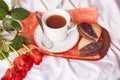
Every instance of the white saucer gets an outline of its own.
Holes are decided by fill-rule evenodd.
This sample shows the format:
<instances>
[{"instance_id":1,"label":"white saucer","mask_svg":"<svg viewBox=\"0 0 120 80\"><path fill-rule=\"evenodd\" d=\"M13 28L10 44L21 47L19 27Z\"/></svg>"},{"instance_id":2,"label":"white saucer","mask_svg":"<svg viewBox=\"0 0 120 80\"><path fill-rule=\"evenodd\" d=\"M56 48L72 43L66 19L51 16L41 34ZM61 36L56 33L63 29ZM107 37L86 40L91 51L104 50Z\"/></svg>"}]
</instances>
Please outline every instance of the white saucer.
<instances>
[{"instance_id":1,"label":"white saucer","mask_svg":"<svg viewBox=\"0 0 120 80\"><path fill-rule=\"evenodd\" d=\"M49 51L50 52L64 52L74 47L76 43L77 43L79 38L79 34L77 28L73 31L69 33L69 34L66 39L60 42L53 42L54 44L54 46L50 49L45 48L41 43L41 41L43 34L41 29L39 25L38 25L36 29L35 28L34 39L37 45L45 50Z\"/></svg>"}]
</instances>

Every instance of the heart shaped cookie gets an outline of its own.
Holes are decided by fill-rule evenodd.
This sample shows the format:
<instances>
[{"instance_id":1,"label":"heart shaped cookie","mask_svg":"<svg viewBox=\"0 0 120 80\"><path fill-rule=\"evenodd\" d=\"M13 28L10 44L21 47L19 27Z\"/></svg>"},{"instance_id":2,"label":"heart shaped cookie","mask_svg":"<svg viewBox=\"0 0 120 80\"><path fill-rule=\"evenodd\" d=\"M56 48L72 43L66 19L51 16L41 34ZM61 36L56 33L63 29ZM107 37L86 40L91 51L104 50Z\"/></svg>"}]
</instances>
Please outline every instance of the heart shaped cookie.
<instances>
[{"instance_id":1,"label":"heart shaped cookie","mask_svg":"<svg viewBox=\"0 0 120 80\"><path fill-rule=\"evenodd\" d=\"M84 37L84 35L82 35L82 37L80 41L79 40L78 50L79 50L85 46L91 43L91 42L95 42L94 41L88 38L85 38L88 36ZM91 24L91 27L94 31L97 36L97 38L93 39L97 42L98 41L101 35L102 31L101 26L97 24ZM81 32L79 30L79 24L78 26L78 30L81 36Z\"/></svg>"},{"instance_id":2,"label":"heart shaped cookie","mask_svg":"<svg viewBox=\"0 0 120 80\"><path fill-rule=\"evenodd\" d=\"M102 49L103 47L103 43L100 41L99 41L102 31L102 29L100 25L96 24L94 24L84 23L86 22L82 23L79 25L78 26L78 30L80 34L82 37L83 38L79 41L78 48L79 51L81 56L90 56L95 55L99 53L98 50Z\"/></svg>"}]
</instances>

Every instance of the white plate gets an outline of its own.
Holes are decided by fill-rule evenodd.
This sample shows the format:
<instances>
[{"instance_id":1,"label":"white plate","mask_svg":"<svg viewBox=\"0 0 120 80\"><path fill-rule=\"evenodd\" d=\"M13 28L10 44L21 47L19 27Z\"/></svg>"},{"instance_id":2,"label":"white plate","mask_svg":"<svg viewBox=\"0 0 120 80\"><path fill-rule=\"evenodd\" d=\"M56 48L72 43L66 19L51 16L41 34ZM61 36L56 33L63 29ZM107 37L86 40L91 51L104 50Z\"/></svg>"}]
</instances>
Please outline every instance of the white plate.
<instances>
[{"instance_id":1,"label":"white plate","mask_svg":"<svg viewBox=\"0 0 120 80\"><path fill-rule=\"evenodd\" d=\"M66 38L66 39L60 42L53 42L54 44L54 46L50 49L45 48L41 43L41 40L43 35L42 30L39 25L38 25L35 30L34 37L34 39L37 45L42 48L50 52L64 52L74 47L76 43L77 43L79 38L79 34L77 28L73 31L69 33L69 34Z\"/></svg>"}]
</instances>

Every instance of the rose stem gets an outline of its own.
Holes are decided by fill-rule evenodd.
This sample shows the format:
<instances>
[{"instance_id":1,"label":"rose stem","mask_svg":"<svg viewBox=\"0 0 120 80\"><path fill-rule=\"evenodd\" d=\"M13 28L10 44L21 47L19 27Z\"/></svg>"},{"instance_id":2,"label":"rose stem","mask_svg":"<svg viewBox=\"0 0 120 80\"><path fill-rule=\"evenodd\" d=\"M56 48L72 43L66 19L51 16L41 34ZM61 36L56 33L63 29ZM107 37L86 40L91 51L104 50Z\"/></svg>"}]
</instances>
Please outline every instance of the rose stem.
<instances>
[{"instance_id":1,"label":"rose stem","mask_svg":"<svg viewBox=\"0 0 120 80\"><path fill-rule=\"evenodd\" d=\"M2 51L0 51L1 55L6 59L8 63L10 68L12 67L12 62L6 57Z\"/></svg>"},{"instance_id":2,"label":"rose stem","mask_svg":"<svg viewBox=\"0 0 120 80\"><path fill-rule=\"evenodd\" d=\"M19 55L19 53L11 46L9 46L14 52L18 57Z\"/></svg>"},{"instance_id":3,"label":"rose stem","mask_svg":"<svg viewBox=\"0 0 120 80\"><path fill-rule=\"evenodd\" d=\"M24 43L23 46L29 53L31 50L31 48L27 47Z\"/></svg>"}]
</instances>

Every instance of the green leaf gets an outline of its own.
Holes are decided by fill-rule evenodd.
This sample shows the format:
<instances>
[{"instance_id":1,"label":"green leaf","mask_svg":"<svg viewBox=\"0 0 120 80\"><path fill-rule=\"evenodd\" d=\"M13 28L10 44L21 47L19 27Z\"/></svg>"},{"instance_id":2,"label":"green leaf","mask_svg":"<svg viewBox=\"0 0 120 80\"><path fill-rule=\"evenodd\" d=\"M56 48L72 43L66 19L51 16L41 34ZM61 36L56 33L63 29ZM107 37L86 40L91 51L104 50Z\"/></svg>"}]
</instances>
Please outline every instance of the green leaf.
<instances>
[{"instance_id":1,"label":"green leaf","mask_svg":"<svg viewBox=\"0 0 120 80\"><path fill-rule=\"evenodd\" d=\"M17 30L17 31L21 30L21 25L19 24L20 23L11 18L7 18L3 23L3 28L4 26L5 30L9 31L13 31Z\"/></svg>"},{"instance_id":2,"label":"green leaf","mask_svg":"<svg viewBox=\"0 0 120 80\"><path fill-rule=\"evenodd\" d=\"M0 7L0 20L3 20L5 17L7 13L6 12L3 8Z\"/></svg>"},{"instance_id":3,"label":"green leaf","mask_svg":"<svg viewBox=\"0 0 120 80\"><path fill-rule=\"evenodd\" d=\"M3 46L5 42L3 39L0 39L0 50L3 50Z\"/></svg>"},{"instance_id":4,"label":"green leaf","mask_svg":"<svg viewBox=\"0 0 120 80\"><path fill-rule=\"evenodd\" d=\"M8 6L4 0L0 0L0 7L4 9L6 12L6 14L9 10Z\"/></svg>"},{"instance_id":5,"label":"green leaf","mask_svg":"<svg viewBox=\"0 0 120 80\"><path fill-rule=\"evenodd\" d=\"M0 52L0 60L2 60L6 58L4 57L3 56ZM10 56L9 55L9 53L7 52L3 52L6 57Z\"/></svg>"},{"instance_id":6,"label":"green leaf","mask_svg":"<svg viewBox=\"0 0 120 80\"><path fill-rule=\"evenodd\" d=\"M23 38L21 36L17 35L16 36L14 40L13 39L11 46L16 50L20 49L23 43Z\"/></svg>"},{"instance_id":7,"label":"green leaf","mask_svg":"<svg viewBox=\"0 0 120 80\"><path fill-rule=\"evenodd\" d=\"M11 4L13 8L16 4L17 4L18 0L11 0Z\"/></svg>"},{"instance_id":8,"label":"green leaf","mask_svg":"<svg viewBox=\"0 0 120 80\"><path fill-rule=\"evenodd\" d=\"M3 50L1 51L8 52L9 52L10 48L9 49L10 42L5 42L5 44L3 46Z\"/></svg>"},{"instance_id":9,"label":"green leaf","mask_svg":"<svg viewBox=\"0 0 120 80\"><path fill-rule=\"evenodd\" d=\"M29 15L29 11L26 10L22 8L14 8L16 9L12 9L10 12L10 14L14 19L21 20L22 20L28 17Z\"/></svg>"},{"instance_id":10,"label":"green leaf","mask_svg":"<svg viewBox=\"0 0 120 80\"><path fill-rule=\"evenodd\" d=\"M23 39L23 44L29 44L30 43L29 39L25 38L27 37L22 37Z\"/></svg>"}]
</instances>

